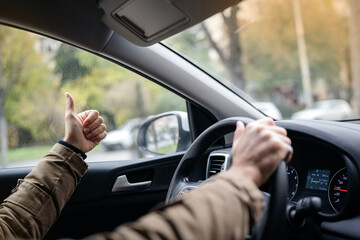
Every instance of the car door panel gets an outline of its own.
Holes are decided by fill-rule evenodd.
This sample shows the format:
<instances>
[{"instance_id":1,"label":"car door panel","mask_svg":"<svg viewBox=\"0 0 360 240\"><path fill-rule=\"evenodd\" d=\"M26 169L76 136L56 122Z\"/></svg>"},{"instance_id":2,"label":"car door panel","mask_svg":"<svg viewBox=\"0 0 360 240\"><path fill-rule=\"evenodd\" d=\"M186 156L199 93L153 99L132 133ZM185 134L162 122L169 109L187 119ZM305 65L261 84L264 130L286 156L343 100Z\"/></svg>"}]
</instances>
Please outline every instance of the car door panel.
<instances>
[{"instance_id":1,"label":"car door panel","mask_svg":"<svg viewBox=\"0 0 360 240\"><path fill-rule=\"evenodd\" d=\"M178 153L173 155L154 158L125 161L101 162L89 163L89 169L81 181L62 213L58 220L48 233L45 239L55 239L63 237L81 238L93 233L112 230L117 226L128 221L132 221L145 214L155 206L165 200L167 190L173 174L183 154L184 153ZM31 167L24 168L0 169L0 180L1 182L0 191L1 202L10 194L12 189L16 186L17 180L23 178L31 171ZM117 178L124 175L127 176L129 182L133 184L137 182L151 181L151 185L145 189L115 192L111 191Z\"/></svg>"},{"instance_id":2,"label":"car door panel","mask_svg":"<svg viewBox=\"0 0 360 240\"><path fill-rule=\"evenodd\" d=\"M129 161L99 162L89 164L89 169L66 206L59 219L47 235L45 239L52 239L62 237L71 237L80 238L96 232L109 231L121 224L127 222L132 221L145 214L156 205L164 201L171 178L183 154L181 153L169 156L150 159L142 159ZM131 191L112 192L113 186L117 178L124 175L127 176L130 183L147 181L151 181L151 185L146 189Z\"/></svg>"}]
</instances>

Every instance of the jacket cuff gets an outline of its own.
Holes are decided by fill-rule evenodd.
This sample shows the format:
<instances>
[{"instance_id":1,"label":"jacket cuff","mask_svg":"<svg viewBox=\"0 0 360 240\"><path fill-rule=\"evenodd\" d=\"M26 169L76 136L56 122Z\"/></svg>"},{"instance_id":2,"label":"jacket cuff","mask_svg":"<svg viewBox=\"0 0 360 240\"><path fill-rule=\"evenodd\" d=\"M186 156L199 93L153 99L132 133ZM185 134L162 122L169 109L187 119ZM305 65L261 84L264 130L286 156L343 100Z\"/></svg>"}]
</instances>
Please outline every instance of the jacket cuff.
<instances>
[{"instance_id":1,"label":"jacket cuff","mask_svg":"<svg viewBox=\"0 0 360 240\"><path fill-rule=\"evenodd\" d=\"M61 140L59 140L58 143L63 145L71 149L72 150L76 153L81 155L84 161L87 157L87 156L83 151L71 144L65 141Z\"/></svg>"},{"instance_id":2,"label":"jacket cuff","mask_svg":"<svg viewBox=\"0 0 360 240\"><path fill-rule=\"evenodd\" d=\"M68 147L62 144L56 143L50 151L49 154L58 156L58 158L65 160L66 160L70 167L82 177L86 172L88 168L87 164L82 157L81 154L78 154Z\"/></svg>"},{"instance_id":3,"label":"jacket cuff","mask_svg":"<svg viewBox=\"0 0 360 240\"><path fill-rule=\"evenodd\" d=\"M247 192L248 198L243 199L247 204L252 218L255 223L261 219L263 211L264 206L264 202L262 194L257 186L253 181L242 175L233 172L227 171L228 172L221 173L210 179L211 182L217 179L221 179L228 182L237 189L241 191Z\"/></svg>"}]
</instances>

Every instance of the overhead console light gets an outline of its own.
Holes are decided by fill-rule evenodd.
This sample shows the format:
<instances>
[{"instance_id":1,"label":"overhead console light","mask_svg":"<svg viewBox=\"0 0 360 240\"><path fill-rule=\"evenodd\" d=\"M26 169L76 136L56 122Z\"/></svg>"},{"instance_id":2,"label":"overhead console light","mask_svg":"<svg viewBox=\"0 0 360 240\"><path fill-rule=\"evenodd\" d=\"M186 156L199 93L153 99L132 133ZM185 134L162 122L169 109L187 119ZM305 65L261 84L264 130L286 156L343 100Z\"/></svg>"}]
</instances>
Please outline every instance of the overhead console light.
<instances>
[{"instance_id":1,"label":"overhead console light","mask_svg":"<svg viewBox=\"0 0 360 240\"><path fill-rule=\"evenodd\" d=\"M209 0L205 1L201 0L99 0L99 7L104 10L103 22L110 28L128 40L140 46L149 46L177 33L184 29L189 27L240 1L238 0L225 0L221 1L215 0Z\"/></svg>"}]
</instances>

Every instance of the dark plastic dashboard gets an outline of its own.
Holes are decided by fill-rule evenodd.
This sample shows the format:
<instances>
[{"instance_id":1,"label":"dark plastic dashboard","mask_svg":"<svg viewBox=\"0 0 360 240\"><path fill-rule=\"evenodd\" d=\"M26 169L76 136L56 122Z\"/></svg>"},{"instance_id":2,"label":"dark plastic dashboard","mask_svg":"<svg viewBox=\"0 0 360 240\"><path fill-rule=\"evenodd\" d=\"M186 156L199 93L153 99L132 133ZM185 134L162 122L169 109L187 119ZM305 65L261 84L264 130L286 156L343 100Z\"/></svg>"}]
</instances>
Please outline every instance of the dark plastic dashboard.
<instances>
[{"instance_id":1,"label":"dark plastic dashboard","mask_svg":"<svg viewBox=\"0 0 360 240\"><path fill-rule=\"evenodd\" d=\"M297 202L301 199L306 197L315 196L319 197L322 201L321 214L326 217L334 216L345 208L345 202L348 191L347 180L348 182L348 176L346 163L351 164L350 160L347 156L328 144L314 139L308 139L305 137L290 136L293 142L294 154L291 163L288 164L287 168L287 172L289 179L289 194L288 198L293 202Z\"/></svg>"},{"instance_id":2,"label":"dark plastic dashboard","mask_svg":"<svg viewBox=\"0 0 360 240\"><path fill-rule=\"evenodd\" d=\"M360 211L358 203L360 199L359 193L360 181L359 175L360 157L360 125L357 123L318 121L278 121L276 124L287 129L288 135L291 139L294 150L293 158L287 167L287 172L289 179L289 188L288 193L289 205L295 205L298 201L307 197L320 197L322 204L320 209L312 218L312 222L316 222L317 227L321 230L321 237L324 239L332 239L335 235L337 239L360 239L360 231L356 231L352 228L359 222L359 215ZM207 177L213 174L214 169L211 169L211 161L217 162L219 157L228 154L230 160L226 162L224 168L228 168L231 163L231 148L213 150L209 156L207 166ZM343 224L345 220L347 224ZM217 169L220 171L224 169Z\"/></svg>"},{"instance_id":3,"label":"dark plastic dashboard","mask_svg":"<svg viewBox=\"0 0 360 240\"><path fill-rule=\"evenodd\" d=\"M356 124L338 122L316 121L284 121L277 124L286 128L291 139L294 150L293 158L288 167L288 174L290 181L289 187L295 192L293 196L289 195L290 200L296 202L305 197L312 196L318 196L322 201L322 206L318 215L324 220L329 221L333 221L353 215L359 210L356 201L359 197L357 190L359 185L360 137L360 126ZM297 180L297 186L294 185L295 174L290 173L293 168L296 172Z\"/></svg>"}]
</instances>

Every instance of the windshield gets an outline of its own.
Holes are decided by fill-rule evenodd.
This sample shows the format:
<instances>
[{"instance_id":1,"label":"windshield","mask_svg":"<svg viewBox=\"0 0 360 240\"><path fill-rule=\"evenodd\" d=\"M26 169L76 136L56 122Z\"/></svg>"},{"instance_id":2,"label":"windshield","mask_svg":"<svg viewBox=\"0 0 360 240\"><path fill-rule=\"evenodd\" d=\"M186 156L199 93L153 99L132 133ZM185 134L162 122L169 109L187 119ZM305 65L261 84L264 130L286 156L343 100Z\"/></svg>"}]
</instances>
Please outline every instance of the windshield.
<instances>
[{"instance_id":1,"label":"windshield","mask_svg":"<svg viewBox=\"0 0 360 240\"><path fill-rule=\"evenodd\" d=\"M252 104L266 114L275 118L317 119L340 120L357 118L360 111L360 60L360 33L359 23L357 14L351 14L352 4L357 5L360 1L331 0L248 0L232 7L183 32L164 41L164 44L183 55L201 67L227 86L240 95L243 91L253 99ZM334 110L324 113L314 114L312 117L300 110L309 109L321 109L323 105L328 109Z\"/></svg>"}]
</instances>

